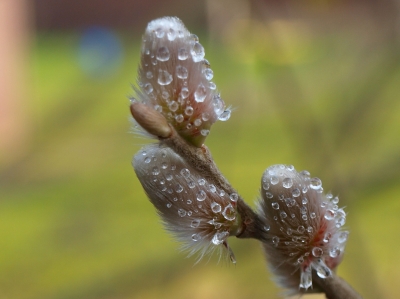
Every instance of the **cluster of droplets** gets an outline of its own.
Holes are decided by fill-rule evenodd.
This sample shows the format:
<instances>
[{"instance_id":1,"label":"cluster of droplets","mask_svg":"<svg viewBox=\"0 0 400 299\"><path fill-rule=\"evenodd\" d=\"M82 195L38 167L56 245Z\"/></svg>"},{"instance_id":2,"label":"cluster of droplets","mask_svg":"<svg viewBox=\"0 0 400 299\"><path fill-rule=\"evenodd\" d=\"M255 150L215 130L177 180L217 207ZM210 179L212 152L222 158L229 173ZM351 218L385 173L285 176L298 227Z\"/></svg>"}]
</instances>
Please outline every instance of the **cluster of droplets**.
<instances>
[{"instance_id":1,"label":"cluster of droplets","mask_svg":"<svg viewBox=\"0 0 400 299\"><path fill-rule=\"evenodd\" d=\"M259 203L259 212L265 223L265 228L270 234L270 242L264 245L266 253L269 257L269 261L276 269L275 273L280 279L281 284L286 287L307 289L312 286L312 269L314 269L319 277L325 278L331 275L331 271L340 263L348 235L348 231L343 231L341 227L345 224L346 214L343 209L338 207L339 199L331 194L324 194L320 178L312 178L308 171L297 172L292 165L275 165L268 168L264 173L262 178L261 199ZM292 275L293 271L300 275ZM297 282L292 281L297 278Z\"/></svg>"},{"instance_id":2,"label":"cluster of droplets","mask_svg":"<svg viewBox=\"0 0 400 299\"><path fill-rule=\"evenodd\" d=\"M196 145L201 144L209 133L211 125L217 120L226 121L230 116L230 110L225 108L225 103L217 92L215 83L211 81L213 77L213 72L208 61L204 58L205 54L204 49L196 35L190 33L178 18L166 17L149 22L143 38L141 64L139 71L139 79L138 83L140 88L137 92L142 102L146 103L165 116L169 122L174 126L178 133Z\"/></svg>"},{"instance_id":3,"label":"cluster of droplets","mask_svg":"<svg viewBox=\"0 0 400 299\"><path fill-rule=\"evenodd\" d=\"M226 240L228 236L236 232L240 220L236 209L238 197L236 193L229 194L206 180L195 170L187 166L184 160L169 148L158 145L149 145L144 148L134 157L133 166L140 181L151 201L158 211L168 229L184 243L184 247L190 250L192 254L200 250L200 257L218 245L223 244L227 246Z\"/></svg>"}]
</instances>

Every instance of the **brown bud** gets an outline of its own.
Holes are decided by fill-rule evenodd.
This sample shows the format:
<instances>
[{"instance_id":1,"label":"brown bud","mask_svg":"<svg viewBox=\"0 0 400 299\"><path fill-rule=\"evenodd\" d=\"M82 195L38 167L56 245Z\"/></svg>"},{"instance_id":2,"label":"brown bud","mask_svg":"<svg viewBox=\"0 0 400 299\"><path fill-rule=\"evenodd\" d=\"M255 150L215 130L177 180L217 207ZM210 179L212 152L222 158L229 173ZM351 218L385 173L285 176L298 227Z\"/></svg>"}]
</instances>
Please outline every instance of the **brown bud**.
<instances>
[{"instance_id":1,"label":"brown bud","mask_svg":"<svg viewBox=\"0 0 400 299\"><path fill-rule=\"evenodd\" d=\"M155 110L148 106L142 103L137 102L133 102L130 106L131 113L133 117L141 127L142 127L149 133L158 137L162 138L166 138L171 135L172 131L167 121L164 116Z\"/></svg>"}]
</instances>

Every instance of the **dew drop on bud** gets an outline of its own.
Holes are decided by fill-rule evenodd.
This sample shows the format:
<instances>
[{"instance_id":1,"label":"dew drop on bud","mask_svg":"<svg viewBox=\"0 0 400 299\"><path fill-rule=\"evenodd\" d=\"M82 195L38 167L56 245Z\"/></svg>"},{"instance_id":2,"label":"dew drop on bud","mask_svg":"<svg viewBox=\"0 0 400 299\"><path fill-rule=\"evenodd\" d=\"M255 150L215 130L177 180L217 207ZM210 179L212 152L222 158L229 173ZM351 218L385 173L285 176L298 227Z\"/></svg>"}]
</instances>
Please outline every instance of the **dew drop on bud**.
<instances>
[{"instance_id":1,"label":"dew drop on bud","mask_svg":"<svg viewBox=\"0 0 400 299\"><path fill-rule=\"evenodd\" d=\"M283 180L282 184L284 188L291 188L293 184L293 182L291 178L287 178L283 179Z\"/></svg>"},{"instance_id":2,"label":"dew drop on bud","mask_svg":"<svg viewBox=\"0 0 400 299\"><path fill-rule=\"evenodd\" d=\"M204 201L206 198L206 193L202 190L201 190L197 193L196 197L198 201Z\"/></svg>"},{"instance_id":3,"label":"dew drop on bud","mask_svg":"<svg viewBox=\"0 0 400 299\"><path fill-rule=\"evenodd\" d=\"M222 213L225 219L231 221L235 219L236 217L236 212L232 205L230 204L224 208L224 209Z\"/></svg>"},{"instance_id":4,"label":"dew drop on bud","mask_svg":"<svg viewBox=\"0 0 400 299\"><path fill-rule=\"evenodd\" d=\"M221 205L215 202L211 203L211 208L214 213L217 213L221 212Z\"/></svg>"},{"instance_id":5,"label":"dew drop on bud","mask_svg":"<svg viewBox=\"0 0 400 299\"><path fill-rule=\"evenodd\" d=\"M312 255L315 257L321 257L323 253L323 250L319 247L314 247L312 250Z\"/></svg>"},{"instance_id":6,"label":"dew drop on bud","mask_svg":"<svg viewBox=\"0 0 400 299\"><path fill-rule=\"evenodd\" d=\"M181 60L186 60L188 57L188 53L186 49L184 48L180 48L178 51L178 59Z\"/></svg>"},{"instance_id":7,"label":"dew drop on bud","mask_svg":"<svg viewBox=\"0 0 400 299\"><path fill-rule=\"evenodd\" d=\"M231 111L230 110L226 110L220 114L218 118L221 121L225 121L229 120L231 113Z\"/></svg>"},{"instance_id":8,"label":"dew drop on bud","mask_svg":"<svg viewBox=\"0 0 400 299\"><path fill-rule=\"evenodd\" d=\"M178 65L176 68L177 77L181 79L186 79L188 76L188 71L186 67Z\"/></svg>"},{"instance_id":9,"label":"dew drop on bud","mask_svg":"<svg viewBox=\"0 0 400 299\"><path fill-rule=\"evenodd\" d=\"M169 71L163 70L159 70L159 73L157 82L161 85L167 85L171 83L173 79L172 75L167 72Z\"/></svg>"},{"instance_id":10,"label":"dew drop on bud","mask_svg":"<svg viewBox=\"0 0 400 299\"><path fill-rule=\"evenodd\" d=\"M201 83L200 83L197 88L194 94L195 101L198 102L204 102L205 98L206 98L207 92L206 87Z\"/></svg>"},{"instance_id":11,"label":"dew drop on bud","mask_svg":"<svg viewBox=\"0 0 400 299\"><path fill-rule=\"evenodd\" d=\"M156 56L157 60L162 61L168 61L170 57L170 54L168 48L164 46L161 46L158 50Z\"/></svg>"},{"instance_id":12,"label":"dew drop on bud","mask_svg":"<svg viewBox=\"0 0 400 299\"><path fill-rule=\"evenodd\" d=\"M192 58L194 62L198 62L203 60L205 54L203 46L198 42L195 42L192 49L191 50Z\"/></svg>"}]
</instances>

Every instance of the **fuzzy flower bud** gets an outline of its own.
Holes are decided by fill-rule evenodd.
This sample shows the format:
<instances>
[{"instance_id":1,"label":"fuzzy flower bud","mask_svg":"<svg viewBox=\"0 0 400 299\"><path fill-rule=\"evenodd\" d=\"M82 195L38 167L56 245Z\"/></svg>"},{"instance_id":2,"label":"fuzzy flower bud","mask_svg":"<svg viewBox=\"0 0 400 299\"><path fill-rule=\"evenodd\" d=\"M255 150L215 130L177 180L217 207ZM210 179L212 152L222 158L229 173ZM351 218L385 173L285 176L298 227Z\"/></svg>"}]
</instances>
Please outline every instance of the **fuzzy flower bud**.
<instances>
[{"instance_id":1,"label":"fuzzy flower bud","mask_svg":"<svg viewBox=\"0 0 400 299\"><path fill-rule=\"evenodd\" d=\"M165 17L151 21L148 25L143 38L138 84L141 90L136 90L139 100L150 107L161 113L182 137L195 146L201 146L209 132L211 125L217 120L228 120L230 115L230 110L225 108L224 102L216 91L216 85L212 82L213 72L208 61L204 58L205 52L196 35L190 33L179 19L175 17Z\"/></svg>"},{"instance_id":2,"label":"fuzzy flower bud","mask_svg":"<svg viewBox=\"0 0 400 299\"><path fill-rule=\"evenodd\" d=\"M237 211L237 203L238 197L237 193L229 194L212 184L195 169L189 167L185 161L170 148L156 143L145 147L134 156L133 163L134 169L147 195L161 217L167 229L179 239L183 244L184 249L189 249L190 255L199 252L199 261L203 255L217 248L221 248L221 244L227 249L231 259L234 263L234 257L227 244L227 238L231 235L236 235L239 229L241 220Z\"/></svg>"},{"instance_id":3,"label":"fuzzy flower bud","mask_svg":"<svg viewBox=\"0 0 400 299\"><path fill-rule=\"evenodd\" d=\"M346 218L346 214L343 209L338 207L338 197L323 193L321 180L317 178L310 178L309 172L305 171L298 173L293 166L275 165L268 168L264 173L262 179L261 199L259 203L259 215L264 218L266 228L270 234L270 241L263 244L271 268L277 278L277 283L283 287L288 289L290 294L298 293L300 288L306 290L312 286L312 270L316 272L319 277L324 278L329 277L342 259L345 246L349 232L341 230Z\"/></svg>"}]
</instances>

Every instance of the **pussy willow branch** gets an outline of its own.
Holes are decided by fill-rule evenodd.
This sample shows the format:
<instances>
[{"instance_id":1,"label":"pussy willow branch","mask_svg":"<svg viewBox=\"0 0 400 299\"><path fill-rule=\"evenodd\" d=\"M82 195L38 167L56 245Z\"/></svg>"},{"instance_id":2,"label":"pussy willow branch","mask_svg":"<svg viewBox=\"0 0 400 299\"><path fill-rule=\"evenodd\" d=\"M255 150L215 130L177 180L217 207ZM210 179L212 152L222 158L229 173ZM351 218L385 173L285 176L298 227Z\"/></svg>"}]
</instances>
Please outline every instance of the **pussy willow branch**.
<instances>
[{"instance_id":1,"label":"pussy willow branch","mask_svg":"<svg viewBox=\"0 0 400 299\"><path fill-rule=\"evenodd\" d=\"M237 193L220 171L214 161L208 148L204 144L200 147L196 147L189 144L178 134L171 125L172 134L169 137L160 139L161 143L165 144L171 148L182 157L186 160L186 162L199 171L204 177L215 185L223 190L228 194ZM242 197L238 194L239 198L237 202L237 209L242 221L242 226L235 237L242 238L254 238L265 242L269 237L263 228L264 226L263 222L260 218L244 201Z\"/></svg>"},{"instance_id":2,"label":"pussy willow branch","mask_svg":"<svg viewBox=\"0 0 400 299\"><path fill-rule=\"evenodd\" d=\"M214 161L208 148L204 144L200 147L196 147L187 143L175 130L171 125L171 132L169 136L165 137L159 137L160 142L171 148L182 157L193 167L197 169L204 177L218 187L222 189L229 194L233 193L237 193L220 171ZM264 225L262 220L244 201L240 194L237 203L238 212L243 220L242 227L236 236L238 238L253 238L265 243L271 239L268 234L263 228ZM318 289L325 293L327 299L360 299L362 298L346 281L332 273L332 276L323 279L314 273L313 278Z\"/></svg>"}]
</instances>

